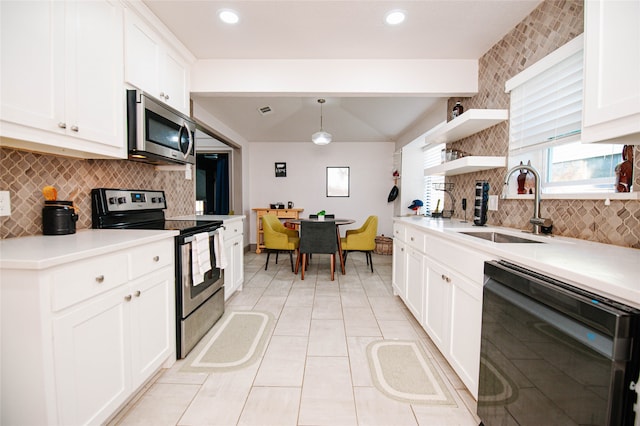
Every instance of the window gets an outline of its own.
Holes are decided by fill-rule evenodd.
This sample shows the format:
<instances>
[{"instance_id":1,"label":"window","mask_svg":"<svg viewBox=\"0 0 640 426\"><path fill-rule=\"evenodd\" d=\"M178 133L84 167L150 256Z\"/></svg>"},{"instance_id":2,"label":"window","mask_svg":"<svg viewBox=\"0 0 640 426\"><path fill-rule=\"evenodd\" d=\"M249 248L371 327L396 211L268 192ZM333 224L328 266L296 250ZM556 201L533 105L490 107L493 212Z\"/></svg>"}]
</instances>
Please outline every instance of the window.
<instances>
[{"instance_id":1,"label":"window","mask_svg":"<svg viewBox=\"0 0 640 426\"><path fill-rule=\"evenodd\" d=\"M441 212L444 207L444 192L440 190L436 190L435 187L438 184L444 184L445 180L444 176L424 176L424 199L425 207L424 209L425 215L430 215L440 203L439 209ZM447 146L443 143L427 149L423 150L423 169L429 168L441 164L441 151Z\"/></svg>"},{"instance_id":2,"label":"window","mask_svg":"<svg viewBox=\"0 0 640 426\"><path fill-rule=\"evenodd\" d=\"M540 173L544 193L569 193L614 192L615 166L622 161L622 145L584 145L580 143L582 108L583 64L583 37L582 34L506 82L506 91L511 93L509 158L509 167L530 162Z\"/></svg>"}]
</instances>

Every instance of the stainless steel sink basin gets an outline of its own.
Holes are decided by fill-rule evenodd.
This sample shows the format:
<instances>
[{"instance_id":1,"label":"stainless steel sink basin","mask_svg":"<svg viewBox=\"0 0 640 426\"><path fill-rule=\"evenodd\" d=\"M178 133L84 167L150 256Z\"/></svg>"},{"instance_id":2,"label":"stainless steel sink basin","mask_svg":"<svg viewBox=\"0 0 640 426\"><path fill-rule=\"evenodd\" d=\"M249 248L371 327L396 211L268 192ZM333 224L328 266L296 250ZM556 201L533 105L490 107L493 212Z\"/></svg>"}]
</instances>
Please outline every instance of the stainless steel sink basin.
<instances>
[{"instance_id":1,"label":"stainless steel sink basin","mask_svg":"<svg viewBox=\"0 0 640 426\"><path fill-rule=\"evenodd\" d=\"M539 241L498 232L460 232L463 234L483 239L497 243L544 243L541 241Z\"/></svg>"}]
</instances>

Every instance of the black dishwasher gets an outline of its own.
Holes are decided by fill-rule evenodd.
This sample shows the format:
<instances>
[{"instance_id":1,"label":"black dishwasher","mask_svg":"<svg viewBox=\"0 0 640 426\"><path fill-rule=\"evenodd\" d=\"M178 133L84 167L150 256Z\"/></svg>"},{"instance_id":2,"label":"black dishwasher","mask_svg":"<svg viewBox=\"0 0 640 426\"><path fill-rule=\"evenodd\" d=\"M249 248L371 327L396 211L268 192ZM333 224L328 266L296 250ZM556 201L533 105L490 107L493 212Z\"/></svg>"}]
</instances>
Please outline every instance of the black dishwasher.
<instances>
[{"instance_id":1,"label":"black dishwasher","mask_svg":"<svg viewBox=\"0 0 640 426\"><path fill-rule=\"evenodd\" d=\"M633 425L635 419L633 408L637 395L634 390L639 373L640 328L640 311L510 263L502 261L485 262L485 283L483 293L482 331L478 405L477 412L484 425Z\"/></svg>"}]
</instances>

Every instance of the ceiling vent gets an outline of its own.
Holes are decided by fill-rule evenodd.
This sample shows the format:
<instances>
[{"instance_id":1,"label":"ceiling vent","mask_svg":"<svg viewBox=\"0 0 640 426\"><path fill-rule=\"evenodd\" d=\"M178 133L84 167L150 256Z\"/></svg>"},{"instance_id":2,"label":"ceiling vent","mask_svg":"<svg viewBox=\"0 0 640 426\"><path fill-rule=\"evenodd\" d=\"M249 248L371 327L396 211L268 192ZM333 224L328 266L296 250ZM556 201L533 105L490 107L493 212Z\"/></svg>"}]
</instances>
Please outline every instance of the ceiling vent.
<instances>
[{"instance_id":1,"label":"ceiling vent","mask_svg":"<svg viewBox=\"0 0 640 426\"><path fill-rule=\"evenodd\" d=\"M273 111L271 107L269 106L265 106L258 108L258 110L261 115L267 115L273 113Z\"/></svg>"}]
</instances>

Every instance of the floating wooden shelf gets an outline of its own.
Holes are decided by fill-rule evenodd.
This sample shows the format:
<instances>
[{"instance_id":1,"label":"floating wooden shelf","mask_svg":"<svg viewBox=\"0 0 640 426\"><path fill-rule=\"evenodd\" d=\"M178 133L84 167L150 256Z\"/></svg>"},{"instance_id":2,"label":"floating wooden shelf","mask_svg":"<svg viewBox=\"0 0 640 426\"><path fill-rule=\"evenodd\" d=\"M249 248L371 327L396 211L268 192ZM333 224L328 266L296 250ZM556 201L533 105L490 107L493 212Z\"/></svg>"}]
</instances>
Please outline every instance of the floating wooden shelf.
<instances>
[{"instance_id":1,"label":"floating wooden shelf","mask_svg":"<svg viewBox=\"0 0 640 426\"><path fill-rule=\"evenodd\" d=\"M506 167L506 157L480 156L469 156L441 164L440 165L424 169L424 176L431 176L436 175L445 176L450 176L474 172L502 167Z\"/></svg>"},{"instance_id":2,"label":"floating wooden shelf","mask_svg":"<svg viewBox=\"0 0 640 426\"><path fill-rule=\"evenodd\" d=\"M425 145L427 146L442 143L450 143L465 138L495 125L508 119L508 111L505 109L470 109L454 119L446 123L444 123L434 128L425 135Z\"/></svg>"}]
</instances>

